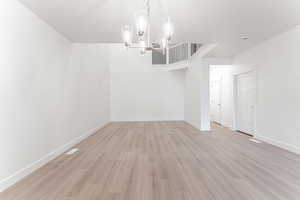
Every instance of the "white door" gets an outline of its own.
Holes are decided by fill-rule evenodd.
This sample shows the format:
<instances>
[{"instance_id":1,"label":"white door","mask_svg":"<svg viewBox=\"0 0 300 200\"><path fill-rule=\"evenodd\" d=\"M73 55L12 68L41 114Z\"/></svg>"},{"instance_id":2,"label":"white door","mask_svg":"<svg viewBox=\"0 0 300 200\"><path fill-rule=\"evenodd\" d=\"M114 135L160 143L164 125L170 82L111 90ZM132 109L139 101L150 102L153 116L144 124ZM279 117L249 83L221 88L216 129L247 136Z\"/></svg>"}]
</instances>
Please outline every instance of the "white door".
<instances>
[{"instance_id":1,"label":"white door","mask_svg":"<svg viewBox=\"0 0 300 200\"><path fill-rule=\"evenodd\" d=\"M221 118L222 120L221 113L221 95L222 89L221 82L222 84L222 79L218 80L215 80L211 82L210 97L211 116L211 118L212 122L213 121L221 124Z\"/></svg>"},{"instance_id":2,"label":"white door","mask_svg":"<svg viewBox=\"0 0 300 200\"><path fill-rule=\"evenodd\" d=\"M237 117L236 115L237 119L236 118L237 124L237 130L253 135L255 130L255 108L256 90L256 86L255 75L252 71L248 73L242 74L237 76Z\"/></svg>"}]
</instances>

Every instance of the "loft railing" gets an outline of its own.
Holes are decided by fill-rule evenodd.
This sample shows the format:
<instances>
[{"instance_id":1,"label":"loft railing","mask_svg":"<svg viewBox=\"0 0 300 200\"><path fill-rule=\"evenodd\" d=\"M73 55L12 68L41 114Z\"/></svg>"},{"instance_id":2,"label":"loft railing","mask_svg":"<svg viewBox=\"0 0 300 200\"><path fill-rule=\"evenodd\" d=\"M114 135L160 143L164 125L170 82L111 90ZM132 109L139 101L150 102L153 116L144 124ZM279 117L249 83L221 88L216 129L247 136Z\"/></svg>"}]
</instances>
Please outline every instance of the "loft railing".
<instances>
[{"instance_id":1,"label":"loft railing","mask_svg":"<svg viewBox=\"0 0 300 200\"><path fill-rule=\"evenodd\" d=\"M167 58L168 56L168 64L174 64L174 63L189 59L189 52L188 47L189 47L188 43L184 43L170 48L168 52L166 53L168 53Z\"/></svg>"},{"instance_id":2,"label":"loft railing","mask_svg":"<svg viewBox=\"0 0 300 200\"><path fill-rule=\"evenodd\" d=\"M177 64L175 63L180 63L183 61L187 61L198 51L201 46L201 44L195 43L179 43L181 44L172 45L166 52L162 52L164 51L158 49L154 49L152 52L152 64L155 65L163 65L167 66Z\"/></svg>"}]
</instances>

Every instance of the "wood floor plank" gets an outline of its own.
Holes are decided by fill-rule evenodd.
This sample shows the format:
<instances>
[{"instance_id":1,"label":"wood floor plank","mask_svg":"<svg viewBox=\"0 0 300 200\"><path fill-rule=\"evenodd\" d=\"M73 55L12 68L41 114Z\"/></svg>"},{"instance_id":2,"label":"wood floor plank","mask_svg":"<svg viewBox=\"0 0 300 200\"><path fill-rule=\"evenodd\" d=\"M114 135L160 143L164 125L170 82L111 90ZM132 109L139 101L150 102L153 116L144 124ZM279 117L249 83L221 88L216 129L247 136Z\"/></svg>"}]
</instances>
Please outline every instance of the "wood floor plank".
<instances>
[{"instance_id":1,"label":"wood floor plank","mask_svg":"<svg viewBox=\"0 0 300 200\"><path fill-rule=\"evenodd\" d=\"M0 194L0 200L203 200L300 200L300 156L265 143L258 144L249 141L249 137L240 133L236 133L218 125L214 125L211 133L201 132L184 122L113 122L76 146L80 150L71 156L63 154L15 185Z\"/></svg>"}]
</instances>

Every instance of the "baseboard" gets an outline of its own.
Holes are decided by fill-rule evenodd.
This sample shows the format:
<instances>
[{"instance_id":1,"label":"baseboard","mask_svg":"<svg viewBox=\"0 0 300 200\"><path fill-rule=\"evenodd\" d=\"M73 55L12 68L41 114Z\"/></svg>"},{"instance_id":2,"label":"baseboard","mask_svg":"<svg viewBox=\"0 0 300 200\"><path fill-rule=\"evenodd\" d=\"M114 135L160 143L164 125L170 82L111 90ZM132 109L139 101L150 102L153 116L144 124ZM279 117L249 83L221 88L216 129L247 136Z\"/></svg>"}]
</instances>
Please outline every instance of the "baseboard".
<instances>
[{"instance_id":1,"label":"baseboard","mask_svg":"<svg viewBox=\"0 0 300 200\"><path fill-rule=\"evenodd\" d=\"M2 192L32 173L60 155L62 154L88 137L92 135L102 128L108 124L108 123L101 125L86 132L82 135L76 138L64 145L49 153L40 159L34 162L22 169L16 172L10 176L2 180L0 180L0 192Z\"/></svg>"},{"instance_id":2,"label":"baseboard","mask_svg":"<svg viewBox=\"0 0 300 200\"><path fill-rule=\"evenodd\" d=\"M196 125L196 123L192 123L191 121L183 121L185 122L195 129L199 131L201 131L201 133L210 133L211 132L211 128L205 129L201 129L201 127Z\"/></svg>"},{"instance_id":3,"label":"baseboard","mask_svg":"<svg viewBox=\"0 0 300 200\"><path fill-rule=\"evenodd\" d=\"M273 145L289 151L297 154L300 154L300 147L299 147L276 140L266 137L257 135L253 136L257 139L262 141Z\"/></svg>"},{"instance_id":4,"label":"baseboard","mask_svg":"<svg viewBox=\"0 0 300 200\"><path fill-rule=\"evenodd\" d=\"M116 119L112 119L114 120L111 120L111 122L171 122L184 121L184 119L118 119L120 120Z\"/></svg>"}]
</instances>

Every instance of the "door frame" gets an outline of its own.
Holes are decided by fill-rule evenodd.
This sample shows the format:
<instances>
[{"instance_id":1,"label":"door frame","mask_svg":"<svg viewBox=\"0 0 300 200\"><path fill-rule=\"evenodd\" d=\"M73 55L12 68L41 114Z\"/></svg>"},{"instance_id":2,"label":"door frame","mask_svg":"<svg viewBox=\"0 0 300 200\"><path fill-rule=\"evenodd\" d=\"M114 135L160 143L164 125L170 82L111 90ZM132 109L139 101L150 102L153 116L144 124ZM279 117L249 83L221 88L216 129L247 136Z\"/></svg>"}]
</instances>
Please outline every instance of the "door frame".
<instances>
[{"instance_id":1,"label":"door frame","mask_svg":"<svg viewBox=\"0 0 300 200\"><path fill-rule=\"evenodd\" d=\"M254 121L254 128L253 135L251 136L255 137L256 136L257 128L257 92L257 75L256 70L252 69L254 70L249 70L244 72L238 73L233 75L233 94L234 98L233 99L234 106L233 107L234 111L233 122L233 130L238 131L237 128L237 108L238 106L237 101L238 103L237 95L238 91L237 90L238 88L237 84L237 80L238 76L245 74L252 73L253 73L255 81L255 96Z\"/></svg>"}]
</instances>

